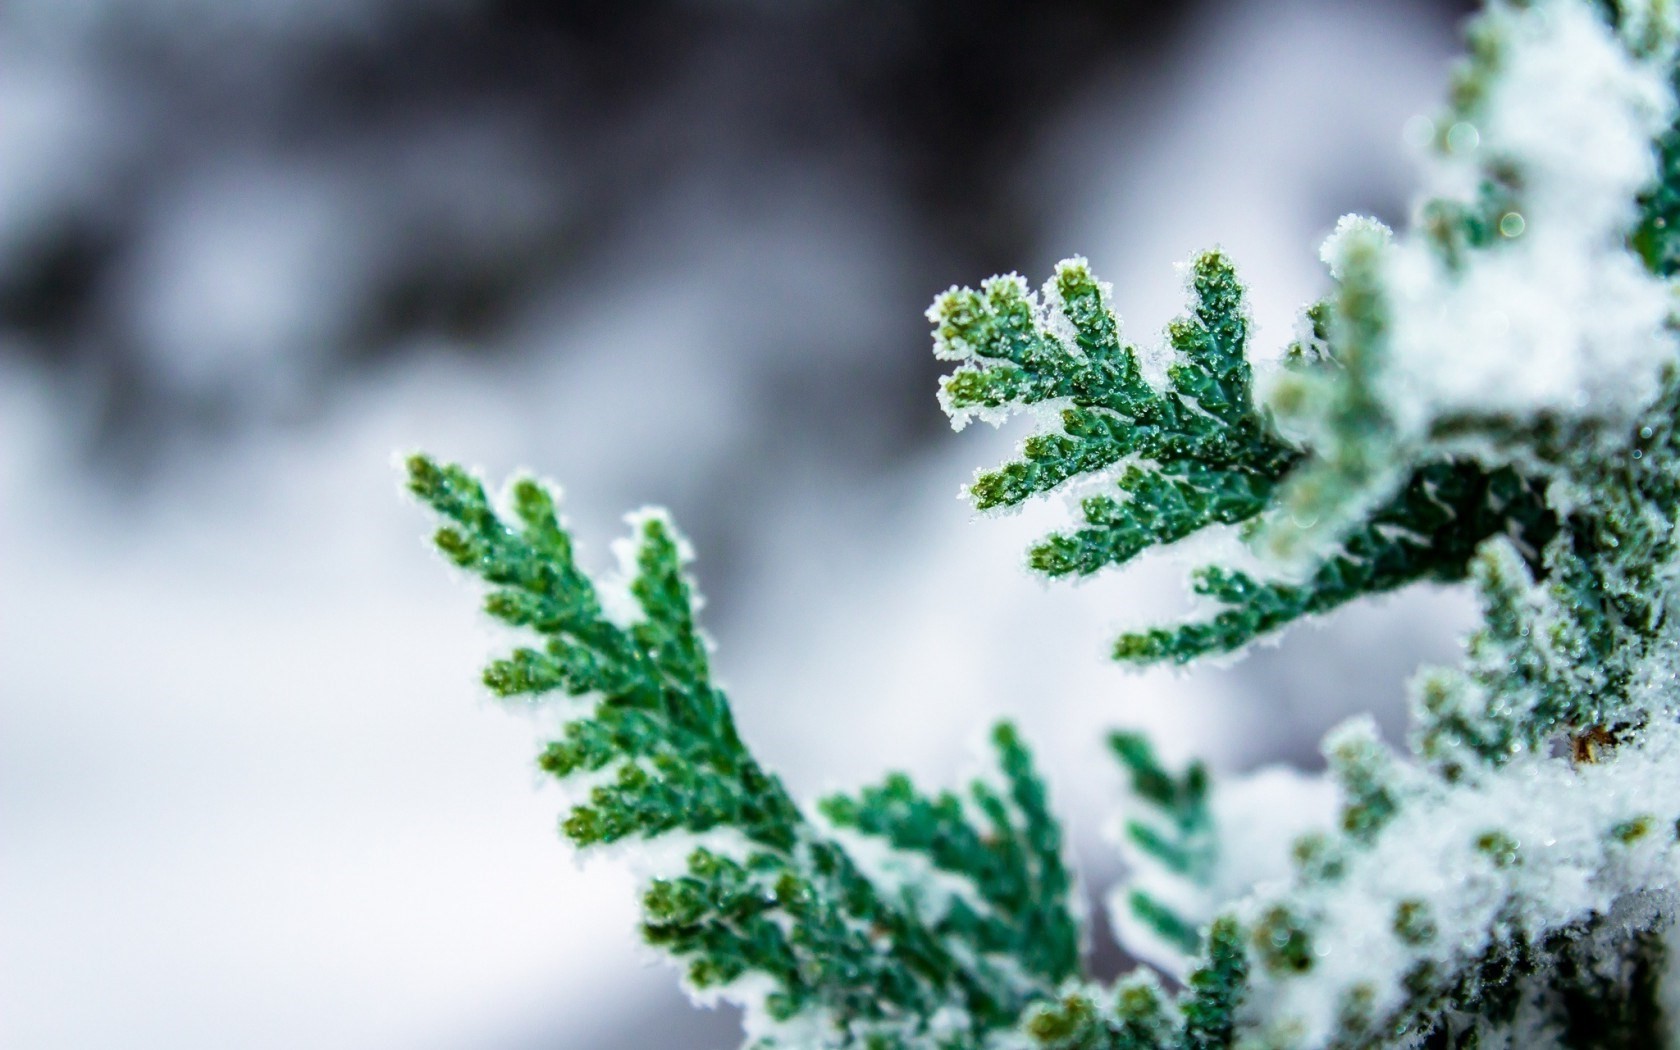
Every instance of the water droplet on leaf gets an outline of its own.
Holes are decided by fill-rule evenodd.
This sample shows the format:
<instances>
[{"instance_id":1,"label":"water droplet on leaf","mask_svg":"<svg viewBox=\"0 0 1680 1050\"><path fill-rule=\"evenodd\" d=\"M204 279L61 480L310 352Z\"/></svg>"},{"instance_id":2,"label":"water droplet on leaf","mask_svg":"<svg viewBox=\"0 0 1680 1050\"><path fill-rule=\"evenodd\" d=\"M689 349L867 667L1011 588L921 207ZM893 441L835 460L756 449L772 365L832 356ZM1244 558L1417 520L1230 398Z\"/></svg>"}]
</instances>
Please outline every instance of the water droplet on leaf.
<instances>
[{"instance_id":1,"label":"water droplet on leaf","mask_svg":"<svg viewBox=\"0 0 1680 1050\"><path fill-rule=\"evenodd\" d=\"M1449 152L1457 154L1470 153L1480 145L1480 135L1478 129L1469 122L1461 121L1454 124L1448 129L1445 142Z\"/></svg>"}]
</instances>

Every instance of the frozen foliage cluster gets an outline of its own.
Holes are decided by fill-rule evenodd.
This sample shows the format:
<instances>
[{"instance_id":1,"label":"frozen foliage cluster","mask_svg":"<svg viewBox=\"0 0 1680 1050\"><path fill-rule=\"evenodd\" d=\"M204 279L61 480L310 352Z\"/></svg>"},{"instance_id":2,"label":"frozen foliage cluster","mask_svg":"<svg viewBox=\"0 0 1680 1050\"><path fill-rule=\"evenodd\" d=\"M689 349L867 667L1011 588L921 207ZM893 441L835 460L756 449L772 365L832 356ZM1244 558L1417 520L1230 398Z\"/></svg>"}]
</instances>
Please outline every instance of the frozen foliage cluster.
<instances>
[{"instance_id":1,"label":"frozen foliage cluster","mask_svg":"<svg viewBox=\"0 0 1680 1050\"><path fill-rule=\"evenodd\" d=\"M1129 631L1114 644L1121 662L1182 662L1228 652L1353 599L1426 580L1474 586L1484 613L1458 667L1423 670L1414 681L1410 740L1395 748L1361 718L1328 736L1323 781L1276 770L1215 784L1200 765L1168 769L1143 737L1117 733L1109 743L1131 787L1120 839L1135 875L1110 896L1118 931L1147 966L1104 989L1080 976L1081 923L1061 834L1026 746L1008 724L993 731L998 772L959 791L925 792L903 776L805 808L744 747L711 672L680 538L662 515L636 515L620 580L594 582L578 570L550 488L521 479L500 506L462 469L414 457L409 488L443 517L439 549L491 585L488 612L537 639L488 667L484 681L503 697L580 697L541 765L579 791L562 829L580 848L639 843L646 938L682 963L691 988L746 1004L750 1046L907 1048L1628 1047L1671 1045L1680 1037L1680 779L1680 630L1668 614L1680 569L1680 362L1673 275L1680 266L1680 144L1674 94L1680 9L1664 0L1495 0L1470 28L1471 50L1439 118L1425 124L1424 194L1405 233L1349 217L1324 246L1331 284L1275 367L1255 370L1244 290L1231 259L1213 250L1188 266L1189 305L1156 358L1123 340L1109 290L1078 258L1062 264L1040 293L1015 275L944 293L930 309L937 355L956 364L940 395L955 424L1029 413L1038 424L1010 462L978 475L967 492L979 509L1004 508L1050 492L1077 495L1077 523L1029 552L1031 568L1053 577L1101 572L1212 528L1247 541L1241 557L1192 574L1203 607L1186 622Z\"/></svg>"},{"instance_id":2,"label":"frozen foliage cluster","mask_svg":"<svg viewBox=\"0 0 1680 1050\"><path fill-rule=\"evenodd\" d=\"M1394 246L1383 282L1391 303L1393 344L1382 399L1413 430L1448 412L1619 412L1651 398L1671 348L1664 329L1671 297L1666 280L1648 270L1626 240L1637 219L1637 195L1656 175L1651 143L1673 120L1665 55L1634 61L1588 7L1557 4L1545 17L1493 14L1481 30L1498 50L1498 76L1490 76L1470 118L1436 130L1445 148L1424 169L1424 186L1437 208L1497 209L1496 232L1507 244L1467 265L1418 236ZM1338 273L1349 238L1366 225L1349 219L1325 247L1324 260ZM1517 185L1488 184L1502 164L1521 172ZM1476 353L1461 352L1467 339L1479 347Z\"/></svg>"}]
</instances>

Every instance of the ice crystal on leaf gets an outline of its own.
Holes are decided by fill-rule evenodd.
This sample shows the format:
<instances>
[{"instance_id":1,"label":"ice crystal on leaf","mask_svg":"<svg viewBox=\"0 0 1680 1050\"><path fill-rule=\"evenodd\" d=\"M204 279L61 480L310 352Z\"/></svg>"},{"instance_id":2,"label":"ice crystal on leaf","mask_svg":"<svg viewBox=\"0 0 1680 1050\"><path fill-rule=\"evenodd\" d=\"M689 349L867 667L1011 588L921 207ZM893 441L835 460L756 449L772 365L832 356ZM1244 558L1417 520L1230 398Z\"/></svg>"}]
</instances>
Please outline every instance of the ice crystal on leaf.
<instances>
[{"instance_id":1,"label":"ice crystal on leaf","mask_svg":"<svg viewBox=\"0 0 1680 1050\"><path fill-rule=\"evenodd\" d=\"M1219 250L1190 261L1187 311L1166 329L1162 378L1122 336L1112 292L1080 258L1061 264L1040 292L1013 274L942 294L929 310L937 356L955 363L940 396L955 426L1029 413L1038 427L1009 462L977 475L966 492L981 511L1077 490L1076 524L1034 545L1027 563L1049 577L1102 573L1209 529L1229 530L1250 547L1244 562L1196 569L1190 583L1204 607L1184 623L1136 629L1115 642L1122 662L1181 662L1227 652L1360 597L1427 581L1472 586L1484 612L1459 665L1417 675L1409 740L1396 747L1359 719L1328 736L1324 778L1277 770L1215 782L1200 765L1169 769L1144 738L1121 732L1109 741L1130 789L1119 845L1134 872L1110 897L1120 937L1150 963L1105 989L1080 975L1081 928L1061 833L1025 745L1007 724L992 734L998 770L958 791L926 793L902 776L804 808L751 756L713 679L680 537L661 514L635 516L624 581L596 582L578 570L550 489L519 480L500 509L467 471L414 457L409 489L443 518L437 547L491 587L485 608L529 639L485 670L484 683L505 698L564 693L584 700L539 762L577 792L562 831L582 850L620 841L664 848L642 850L643 935L682 964L693 989L744 1003L751 1047L1110 1050L1257 1050L1275 1047L1647 1047L1680 1042L1680 961L1673 948L1680 879L1680 628L1669 607L1680 595L1680 371L1675 275L1680 266L1680 129L1675 125L1680 6L1663 0L1494 0L1469 28L1470 52L1437 119L1409 229L1345 218L1323 248L1330 285L1275 368L1257 376L1238 268Z\"/></svg>"}]
</instances>

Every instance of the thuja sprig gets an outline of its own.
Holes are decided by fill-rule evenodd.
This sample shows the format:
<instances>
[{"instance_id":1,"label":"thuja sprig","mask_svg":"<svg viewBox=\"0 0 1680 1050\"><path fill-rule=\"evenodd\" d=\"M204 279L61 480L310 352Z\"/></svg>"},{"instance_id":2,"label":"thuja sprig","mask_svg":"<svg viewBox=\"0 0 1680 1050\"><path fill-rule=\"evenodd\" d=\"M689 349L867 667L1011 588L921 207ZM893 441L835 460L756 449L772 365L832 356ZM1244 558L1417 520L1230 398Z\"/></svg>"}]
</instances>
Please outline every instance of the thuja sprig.
<instances>
[{"instance_id":1,"label":"thuja sprig","mask_svg":"<svg viewBox=\"0 0 1680 1050\"><path fill-rule=\"evenodd\" d=\"M1144 812L1128 816L1122 830L1129 844L1174 877L1204 888L1210 881L1218 859L1216 831L1209 803L1209 776L1203 763L1191 762L1182 774L1173 774L1161 762L1147 738L1137 733L1112 733L1108 746L1129 776L1132 797ZM1126 893L1125 904L1135 917L1185 956L1193 956L1201 945L1201 931L1196 922L1145 890L1135 885Z\"/></svg>"},{"instance_id":2,"label":"thuja sprig","mask_svg":"<svg viewBox=\"0 0 1680 1050\"><path fill-rule=\"evenodd\" d=\"M1210 524L1244 521L1264 508L1272 489L1299 455L1277 437L1252 400L1252 371L1245 355L1248 323L1241 285L1227 256L1212 251L1198 258L1192 267L1193 310L1168 328L1176 359L1168 370L1168 387L1159 390L1145 377L1137 348L1123 342L1105 289L1080 258L1061 263L1046 290L1046 306L1015 276L993 278L978 291L954 288L936 300L928 315L935 324L935 354L961 363L942 385L942 404L959 426L970 418L1001 419L1005 412L1034 408L1054 410L1055 424L1027 439L1017 459L977 477L968 490L978 509L1015 505L1077 477L1119 466L1112 490L1082 499L1083 529L1053 536L1031 549L1029 563L1047 575L1087 574L1128 561L1151 546L1177 541Z\"/></svg>"},{"instance_id":3,"label":"thuja sprig","mask_svg":"<svg viewBox=\"0 0 1680 1050\"><path fill-rule=\"evenodd\" d=\"M983 511L1077 487L1081 524L1031 548L1030 565L1049 576L1091 575L1210 528L1236 528L1266 567L1198 570L1201 617L1121 637L1121 660L1178 662L1237 649L1298 619L1419 580L1473 582L1484 610L1461 667L1419 680L1411 754L1385 745L1369 720L1335 730L1324 746L1340 809L1297 840L1289 879L1219 847L1203 769L1170 772L1138 736L1112 739L1140 804L1126 830L1129 850L1188 884L1205 928L1147 892L1128 900L1142 924L1195 958L1180 993L1140 972L1103 991L1078 978L1079 935L1063 841L1026 748L1008 725L993 732L999 771L956 792L925 793L902 775L804 811L744 745L712 676L681 539L663 515L637 515L624 580L599 584L579 569L548 489L520 480L499 510L467 471L415 457L409 488L443 518L437 547L490 586L487 610L532 639L486 669L485 684L508 698L562 692L583 700L540 764L580 793L561 826L579 848L656 843L676 847L643 883L644 936L685 965L690 983L746 1003L753 1047L851 1050L1231 1050L1235 1047L1649 1046L1673 1035L1662 1009L1680 847L1673 598L1680 575L1680 365L1675 364L1678 146L1673 86L1680 8L1653 0L1490 0L1433 146L1433 190L1409 236L1364 219L1345 222L1325 250L1334 281L1264 399L1258 394L1243 290L1223 253L1202 254L1189 266L1190 309L1169 327L1163 378L1121 336L1108 291L1079 259L1062 264L1039 297L1016 275L945 293L931 309L937 355L958 362L941 395L955 424L1028 412L1041 422L1014 460L976 477L968 494ZM1563 126L1596 139L1593 149L1542 138ZM1513 380L1509 398L1481 398L1488 378ZM1557 371L1533 370L1534 344L1546 344Z\"/></svg>"},{"instance_id":4,"label":"thuja sprig","mask_svg":"<svg viewBox=\"0 0 1680 1050\"><path fill-rule=\"evenodd\" d=\"M822 808L833 828L882 841L888 852L940 873L939 890L888 865L869 871L835 834L812 823L774 775L765 771L741 741L724 694L712 683L708 647L694 621L695 600L682 539L662 514L636 515L627 589L635 614L610 614L594 581L579 568L550 490L527 478L513 483L503 515L469 471L416 455L408 461L408 489L444 520L433 541L446 557L491 586L484 608L494 617L539 639L491 662L483 682L502 697L536 697L554 691L591 699L541 753L540 766L563 782L590 785L562 821L562 832L581 849L617 842L674 841L687 853L679 870L655 872L643 895L643 936L684 963L691 986L725 992L751 974L768 978L768 991L746 984L740 995L766 1023L761 1047L798 1047L776 1027L807 1017L825 1047L979 1047L987 1033L1014 1026L1027 1004L1050 994L1077 970L1079 935L1059 828L1029 753L1011 726L998 726L992 737L1002 774L997 784L977 780L965 801L950 793L925 797L901 776L854 796L834 796Z\"/></svg>"},{"instance_id":5,"label":"thuja sprig","mask_svg":"<svg viewBox=\"0 0 1680 1050\"><path fill-rule=\"evenodd\" d=\"M1475 550L1491 536L1508 534L1534 557L1557 528L1540 488L1509 467L1490 471L1476 464L1444 462L1421 467L1401 492L1335 546L1303 580L1265 578L1219 565L1197 569L1190 580L1194 594L1211 602L1214 612L1176 625L1123 634L1114 644L1114 656L1122 661L1187 663L1199 657L1234 651L1303 617L1324 613L1361 596L1394 590L1421 581L1449 583L1466 579Z\"/></svg>"},{"instance_id":6,"label":"thuja sprig","mask_svg":"<svg viewBox=\"0 0 1680 1050\"><path fill-rule=\"evenodd\" d=\"M723 825L738 830L755 843L781 850L792 849L802 818L780 782L760 768L739 740L724 696L710 681L708 653L694 624L689 583L682 571L681 543L667 519L650 515L636 523L635 575L628 583L641 616L624 626L608 618L595 586L575 563L570 536L561 525L550 492L537 482L523 478L511 488L512 523L496 513L478 480L463 469L416 455L408 463L410 491L445 519L433 540L445 557L492 585L484 606L490 616L540 637L542 648L521 647L485 668L483 682L500 697L535 696L558 689L576 697L599 693L603 698L591 713L568 723L563 738L548 745L540 762L554 776L609 774L565 819L564 833L581 847L681 829L698 834Z\"/></svg>"},{"instance_id":7,"label":"thuja sprig","mask_svg":"<svg viewBox=\"0 0 1680 1050\"><path fill-rule=\"evenodd\" d=\"M1192 309L1167 328L1173 355L1165 388L1157 389L1143 372L1138 347L1122 342L1107 290L1078 258L1060 264L1040 301L1017 276L994 278L978 290L952 289L931 307L937 356L961 362L942 387L942 402L956 424L1032 410L1048 422L1024 442L1019 458L976 477L968 492L979 509L1014 505L1080 478L1111 486L1079 501L1085 527L1047 538L1028 553L1031 567L1049 576L1092 574L1211 527L1255 522L1287 495L1300 513L1308 492L1323 500L1369 472L1370 450L1344 453L1334 471L1284 440L1255 398L1252 368L1246 357L1248 322L1242 287L1227 256L1208 251L1191 266ZM1486 468L1470 460L1432 462L1411 470L1404 484L1325 550L1305 577L1268 578L1216 565L1193 574L1192 589L1215 606L1212 614L1177 625L1123 634L1113 652L1122 661L1186 663L1201 656L1234 651L1305 616L1323 613L1356 598L1422 581L1463 580L1478 544L1502 532L1536 553L1556 530L1540 488L1513 468ZM1344 318L1352 311L1375 309L1366 295L1350 295L1318 305L1316 323L1329 334L1368 329ZM1299 367L1337 368L1334 346L1297 353ZM1343 394L1349 419L1360 416L1369 397ZM1296 477L1309 466L1310 482Z\"/></svg>"},{"instance_id":8,"label":"thuja sprig","mask_svg":"<svg viewBox=\"0 0 1680 1050\"><path fill-rule=\"evenodd\" d=\"M1043 784L1033 772L1029 755L1012 726L1003 724L992 732L1004 780L998 787L978 779L970 785L968 802L950 791L927 797L902 774L889 777L881 786L826 798L818 808L836 826L880 839L895 849L923 855L938 871L965 877L974 888L974 899L961 894L922 903L924 910L938 913L934 924L942 936L959 939L976 953L1007 956L1052 987L1078 972L1080 930L1068 908L1071 876L1062 858L1061 828L1049 810Z\"/></svg>"}]
</instances>

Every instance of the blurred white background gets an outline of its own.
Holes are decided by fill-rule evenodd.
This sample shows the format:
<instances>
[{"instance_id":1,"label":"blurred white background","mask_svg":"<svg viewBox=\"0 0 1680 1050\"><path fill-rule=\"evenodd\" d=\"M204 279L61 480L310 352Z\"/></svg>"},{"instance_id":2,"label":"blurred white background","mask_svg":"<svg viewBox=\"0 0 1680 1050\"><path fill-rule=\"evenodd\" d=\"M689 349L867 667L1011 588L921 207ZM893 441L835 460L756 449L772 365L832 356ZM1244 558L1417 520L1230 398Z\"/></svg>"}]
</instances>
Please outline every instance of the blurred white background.
<instances>
[{"instance_id":1,"label":"blurred white background","mask_svg":"<svg viewBox=\"0 0 1680 1050\"><path fill-rule=\"evenodd\" d=\"M426 517L400 497L394 456L419 447L502 475L521 466L562 481L587 560L600 567L622 512L652 501L670 506L695 541L710 630L746 736L804 797L906 767L927 783L957 778L991 719L1016 717L1044 760L1094 895L1119 874L1102 834L1118 784L1100 739L1115 724L1153 728L1165 753L1241 770L1280 759L1314 767L1318 734L1349 712L1373 708L1390 734L1402 733L1402 682L1418 660L1446 658L1468 619L1464 596L1420 591L1350 610L1227 669L1128 675L1103 658L1115 629L1182 609L1181 565L1168 558L1081 587L1039 585L1020 568L1026 543L1067 514L1055 500L1011 518L973 522L956 488L1009 450L1018 431L950 433L936 407L923 306L939 289L1015 268L1039 282L1057 258L1080 252L1115 285L1130 337L1147 342L1180 307L1176 262L1221 243L1250 280L1260 345L1277 349L1321 283L1316 244L1344 211L1404 219L1408 176L1401 126L1441 98L1464 5L1446 0L1370 5L1318 0L992 4L521 3L516 0L12 0L0 6L0 1044L7 1047L718 1048L736 1045L734 1016L696 1011L636 943L631 884L611 863L577 864L555 835L556 801L535 775L533 727L482 696L476 673L502 638L477 616L477 594L425 548ZM1096 918L1096 971L1121 964Z\"/></svg>"}]
</instances>

